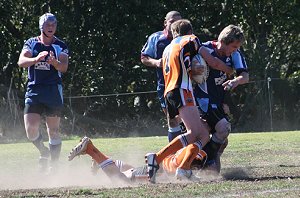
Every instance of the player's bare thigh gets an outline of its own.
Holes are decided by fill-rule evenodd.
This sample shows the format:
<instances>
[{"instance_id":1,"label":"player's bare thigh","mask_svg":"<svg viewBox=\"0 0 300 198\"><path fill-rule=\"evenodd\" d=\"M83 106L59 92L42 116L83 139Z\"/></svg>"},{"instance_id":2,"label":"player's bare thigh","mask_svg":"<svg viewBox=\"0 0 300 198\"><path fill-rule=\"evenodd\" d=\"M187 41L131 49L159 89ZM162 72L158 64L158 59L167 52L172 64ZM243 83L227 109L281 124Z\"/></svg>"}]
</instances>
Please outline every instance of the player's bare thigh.
<instances>
[{"instance_id":1,"label":"player's bare thigh","mask_svg":"<svg viewBox=\"0 0 300 198\"><path fill-rule=\"evenodd\" d=\"M28 114L24 114L24 120L25 128L27 135L28 139L31 140L36 139L38 135L39 131L39 127L41 119L41 116L39 114L35 113L26 113Z\"/></svg>"},{"instance_id":2,"label":"player's bare thigh","mask_svg":"<svg viewBox=\"0 0 300 198\"><path fill-rule=\"evenodd\" d=\"M209 140L209 133L203 122L201 121L199 112L197 107L195 106L181 106L183 107L179 108L179 115L184 123L187 129L187 133L189 133L191 134L191 138L195 140L201 140L203 144L207 143Z\"/></svg>"}]
</instances>

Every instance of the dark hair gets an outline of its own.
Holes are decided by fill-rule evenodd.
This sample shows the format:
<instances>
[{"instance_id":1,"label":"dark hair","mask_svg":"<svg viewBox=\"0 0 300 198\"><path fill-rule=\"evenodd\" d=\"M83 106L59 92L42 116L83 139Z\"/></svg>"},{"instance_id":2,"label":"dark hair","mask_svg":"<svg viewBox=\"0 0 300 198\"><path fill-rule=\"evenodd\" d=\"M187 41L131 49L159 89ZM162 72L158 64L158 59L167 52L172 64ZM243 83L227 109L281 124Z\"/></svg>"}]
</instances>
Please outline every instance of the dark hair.
<instances>
[{"instance_id":1,"label":"dark hair","mask_svg":"<svg viewBox=\"0 0 300 198\"><path fill-rule=\"evenodd\" d=\"M169 20L171 18L176 16L180 16L181 18L181 14L177 11L171 11L167 13L165 17L165 20Z\"/></svg>"}]
</instances>

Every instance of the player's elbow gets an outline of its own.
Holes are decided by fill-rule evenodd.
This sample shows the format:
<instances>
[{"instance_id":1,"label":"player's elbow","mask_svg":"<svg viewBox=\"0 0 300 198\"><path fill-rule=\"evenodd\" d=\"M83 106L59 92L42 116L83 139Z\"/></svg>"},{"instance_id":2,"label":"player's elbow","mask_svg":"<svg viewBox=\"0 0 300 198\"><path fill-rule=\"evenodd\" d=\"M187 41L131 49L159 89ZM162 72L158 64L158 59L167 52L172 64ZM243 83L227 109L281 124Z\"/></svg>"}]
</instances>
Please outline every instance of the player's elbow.
<instances>
[{"instance_id":1,"label":"player's elbow","mask_svg":"<svg viewBox=\"0 0 300 198\"><path fill-rule=\"evenodd\" d=\"M148 61L148 57L146 56L141 56L140 61L141 59L141 62L145 65L147 65Z\"/></svg>"},{"instance_id":2,"label":"player's elbow","mask_svg":"<svg viewBox=\"0 0 300 198\"><path fill-rule=\"evenodd\" d=\"M19 67L23 68L27 67L26 66L25 62L19 59L17 63Z\"/></svg>"}]
</instances>

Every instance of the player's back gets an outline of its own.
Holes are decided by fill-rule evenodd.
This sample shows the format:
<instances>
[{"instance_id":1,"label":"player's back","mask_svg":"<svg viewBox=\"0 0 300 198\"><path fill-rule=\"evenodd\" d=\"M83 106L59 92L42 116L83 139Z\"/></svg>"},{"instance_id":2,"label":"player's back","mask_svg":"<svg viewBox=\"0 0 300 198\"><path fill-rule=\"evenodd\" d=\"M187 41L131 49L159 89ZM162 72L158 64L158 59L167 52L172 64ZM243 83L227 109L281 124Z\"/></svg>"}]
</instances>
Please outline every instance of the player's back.
<instances>
[{"instance_id":1,"label":"player's back","mask_svg":"<svg viewBox=\"0 0 300 198\"><path fill-rule=\"evenodd\" d=\"M195 35L184 35L186 36L181 36L174 39L171 43L165 50L163 54L163 69L166 89L165 90L165 94L172 90L176 88L180 88L190 90L192 91L192 84L188 74L190 65L190 57L191 57L198 53L200 47L200 43L198 39Z\"/></svg>"}]
</instances>

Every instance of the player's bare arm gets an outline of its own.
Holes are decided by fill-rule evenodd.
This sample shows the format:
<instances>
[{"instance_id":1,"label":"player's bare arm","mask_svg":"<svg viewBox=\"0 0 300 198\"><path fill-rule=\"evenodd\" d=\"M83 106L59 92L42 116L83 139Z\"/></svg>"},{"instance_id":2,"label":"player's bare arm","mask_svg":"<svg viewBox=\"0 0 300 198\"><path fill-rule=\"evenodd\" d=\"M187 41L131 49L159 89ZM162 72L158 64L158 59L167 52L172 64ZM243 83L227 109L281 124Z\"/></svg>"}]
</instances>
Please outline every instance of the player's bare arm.
<instances>
[{"instance_id":1,"label":"player's bare arm","mask_svg":"<svg viewBox=\"0 0 300 198\"><path fill-rule=\"evenodd\" d=\"M141 62L145 65L149 67L156 67L160 68L162 67L162 63L161 59L154 59L148 56L142 56L141 58Z\"/></svg>"},{"instance_id":2,"label":"player's bare arm","mask_svg":"<svg viewBox=\"0 0 300 198\"><path fill-rule=\"evenodd\" d=\"M68 67L68 55L63 53L61 53L58 59L58 61L55 57L53 52L51 51L50 50L50 54L48 59L47 62L55 67L55 69L59 71L64 73L65 72L67 71Z\"/></svg>"},{"instance_id":3,"label":"player's bare arm","mask_svg":"<svg viewBox=\"0 0 300 198\"><path fill-rule=\"evenodd\" d=\"M22 51L19 57L18 64L21 67L26 68L39 62L45 58L48 54L48 52L47 51L43 51L38 54L38 56L34 57L33 58L31 52L30 52L26 50L22 50Z\"/></svg>"},{"instance_id":4,"label":"player's bare arm","mask_svg":"<svg viewBox=\"0 0 300 198\"><path fill-rule=\"evenodd\" d=\"M200 53L211 68L222 71L229 75L233 74L234 70L230 67L226 66L226 64L222 61L216 57L214 57L211 55L206 47L201 47L200 49Z\"/></svg>"},{"instance_id":5,"label":"player's bare arm","mask_svg":"<svg viewBox=\"0 0 300 198\"><path fill-rule=\"evenodd\" d=\"M228 80L221 85L225 88L223 89L233 89L237 87L239 85L245 84L249 82L249 73L247 72L242 72L240 75L231 80Z\"/></svg>"}]
</instances>

